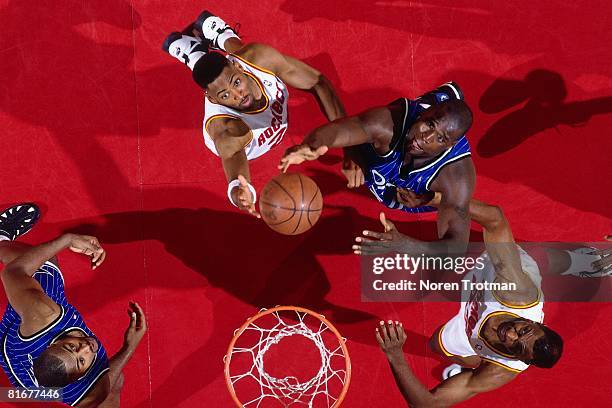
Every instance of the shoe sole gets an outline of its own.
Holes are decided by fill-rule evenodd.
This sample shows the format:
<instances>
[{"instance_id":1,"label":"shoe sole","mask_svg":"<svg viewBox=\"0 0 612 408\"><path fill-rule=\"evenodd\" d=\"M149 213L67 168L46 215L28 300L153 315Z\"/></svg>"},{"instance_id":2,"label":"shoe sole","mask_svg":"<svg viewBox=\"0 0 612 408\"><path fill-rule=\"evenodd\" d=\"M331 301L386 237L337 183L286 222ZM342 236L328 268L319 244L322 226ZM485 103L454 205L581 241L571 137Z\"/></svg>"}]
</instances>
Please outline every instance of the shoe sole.
<instances>
[{"instance_id":1,"label":"shoe sole","mask_svg":"<svg viewBox=\"0 0 612 408\"><path fill-rule=\"evenodd\" d=\"M0 214L0 220L4 218L4 219L8 219L8 217L2 217L2 215L8 213L11 209L15 209L17 211L17 207L30 207L34 209L33 213L31 215L31 220L28 225L24 230L20 230L20 233L16 235L11 239L15 239L28 233L34 226L38 221L40 217L40 208L34 203L27 202L29 203L21 203L6 209ZM10 231L5 231L8 232Z\"/></svg>"}]
</instances>

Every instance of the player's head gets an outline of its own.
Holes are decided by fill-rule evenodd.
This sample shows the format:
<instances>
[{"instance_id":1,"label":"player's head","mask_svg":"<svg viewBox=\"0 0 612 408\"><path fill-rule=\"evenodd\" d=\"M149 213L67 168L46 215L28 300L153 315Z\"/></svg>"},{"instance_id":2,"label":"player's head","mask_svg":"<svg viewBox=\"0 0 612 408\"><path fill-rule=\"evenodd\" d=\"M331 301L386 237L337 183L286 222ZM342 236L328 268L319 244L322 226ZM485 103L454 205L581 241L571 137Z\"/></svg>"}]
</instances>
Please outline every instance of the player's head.
<instances>
[{"instance_id":1,"label":"player's head","mask_svg":"<svg viewBox=\"0 0 612 408\"><path fill-rule=\"evenodd\" d=\"M531 320L521 318L518 318L501 323L497 329L497 333L499 340L508 351L523 362L543 368L550 368L554 366L561 357L563 349L563 340L559 334L542 324Z\"/></svg>"},{"instance_id":2,"label":"player's head","mask_svg":"<svg viewBox=\"0 0 612 408\"><path fill-rule=\"evenodd\" d=\"M95 360L96 354L100 346L97 339L77 333L65 335L61 337L53 343L33 361L34 374L40 386L49 387L63 387L85 375Z\"/></svg>"},{"instance_id":3,"label":"player's head","mask_svg":"<svg viewBox=\"0 0 612 408\"><path fill-rule=\"evenodd\" d=\"M250 81L249 78L240 65L236 62L228 60L224 55L216 52L209 52L198 60L194 67L192 74L193 79L200 87L206 91L206 95L209 100L214 103L226 106L239 111L247 111L252 109L256 101L254 94L254 81Z\"/></svg>"},{"instance_id":4,"label":"player's head","mask_svg":"<svg viewBox=\"0 0 612 408\"><path fill-rule=\"evenodd\" d=\"M407 149L412 156L436 156L455 144L459 138L467 132L471 126L472 122L472 113L466 103L461 100L447 100L439 104L434 105L422 113L412 126L408 134L409 145L407 145Z\"/></svg>"}]
</instances>

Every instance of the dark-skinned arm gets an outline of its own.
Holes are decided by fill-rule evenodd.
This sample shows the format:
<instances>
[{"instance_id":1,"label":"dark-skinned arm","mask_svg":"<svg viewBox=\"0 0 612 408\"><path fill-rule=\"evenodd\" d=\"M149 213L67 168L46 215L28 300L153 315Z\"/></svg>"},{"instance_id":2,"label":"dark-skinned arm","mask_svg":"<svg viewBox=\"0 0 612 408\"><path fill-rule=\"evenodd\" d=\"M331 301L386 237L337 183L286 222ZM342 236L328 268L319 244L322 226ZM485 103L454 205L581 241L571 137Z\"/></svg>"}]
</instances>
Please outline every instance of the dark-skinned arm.
<instances>
[{"instance_id":1,"label":"dark-skinned arm","mask_svg":"<svg viewBox=\"0 0 612 408\"><path fill-rule=\"evenodd\" d=\"M109 359L109 371L77 406L80 408L118 406L112 400L118 398L110 393L111 390L122 388L119 384L123 382L123 370L126 364L128 363L147 330L147 325L145 316L140 306L134 302L130 302L128 312L130 316L130 322L128 327L125 332L123 345L119 351Z\"/></svg>"},{"instance_id":2,"label":"dark-skinned arm","mask_svg":"<svg viewBox=\"0 0 612 408\"><path fill-rule=\"evenodd\" d=\"M105 254L98 241L93 237L83 236L72 234L65 234L55 239L40 245L34 246L5 266L1 276L2 282L9 302L22 319L24 325L31 329L38 327L44 327L50 317L59 313L59 307L52 299L47 296L38 282L32 277L43 263L52 258L64 249L69 248L73 251L92 257L92 267L95 268L103 262Z\"/></svg>"},{"instance_id":3,"label":"dark-skinned arm","mask_svg":"<svg viewBox=\"0 0 612 408\"><path fill-rule=\"evenodd\" d=\"M397 322L390 322L386 324L382 321L376 331L376 339L388 360L395 380L399 390L410 407L420 408L447 407L457 404L481 393L493 390L509 382L516 377L516 374L497 366L485 362L473 370L467 370L444 381L430 391L419 381L406 361L403 354L402 348L406 340L406 334L401 324Z\"/></svg>"},{"instance_id":4,"label":"dark-skinned arm","mask_svg":"<svg viewBox=\"0 0 612 408\"><path fill-rule=\"evenodd\" d=\"M248 158L244 150L245 146L249 144L253 136L247 125L241 119L227 118L219 118L211 121L207 126L207 131L215 143L215 147L221 159L224 172L229 183L235 180L239 180L239 184L232 188L229 194L232 202L241 210L246 211L255 216L259 216L255 208L255 198L249 188L250 180L250 174Z\"/></svg>"},{"instance_id":5,"label":"dark-skinned arm","mask_svg":"<svg viewBox=\"0 0 612 408\"><path fill-rule=\"evenodd\" d=\"M441 201L438 208L437 227L439 240L431 244L427 243L424 252L433 255L440 255L451 254L462 255L466 251L469 240L470 227L469 204L475 188L475 170L472 160L468 157L443 168L440 174L432 184L431 189L442 194Z\"/></svg>"},{"instance_id":6,"label":"dark-skinned arm","mask_svg":"<svg viewBox=\"0 0 612 408\"><path fill-rule=\"evenodd\" d=\"M518 304L530 304L538 298L538 289L528 275L523 271L519 251L516 245L510 225L501 208L472 198L469 203L469 215L473 221L482 226L487 253L495 269L496 281L501 282L516 283L516 289L510 293L501 292L497 293L505 300ZM428 205L439 207L442 200L442 193L437 193Z\"/></svg>"},{"instance_id":7,"label":"dark-skinned arm","mask_svg":"<svg viewBox=\"0 0 612 408\"><path fill-rule=\"evenodd\" d=\"M439 240L430 242L421 241L403 234L399 232L393 223L386 219L384 213L380 214L381 223L384 228L384 232L380 232L368 230L363 231L363 237L357 237L353 249L356 254L371 255L382 254L391 252L435 256L462 255L466 251L469 240L469 228L470 224L469 211L469 201L473 193L475 181L475 172L471 159L467 158L451 164L444 168L439 176L432 184L432 188L441 191L441 199L438 205L439 210L437 222Z\"/></svg>"},{"instance_id":8,"label":"dark-skinned arm","mask_svg":"<svg viewBox=\"0 0 612 408\"><path fill-rule=\"evenodd\" d=\"M291 87L309 92L315 97L323 113L330 122L345 116L345 110L338 96L331 83L321 72L299 60L283 54L274 48L264 44L258 43L252 43L245 47L244 53L244 57L251 60L275 73L281 80Z\"/></svg>"},{"instance_id":9,"label":"dark-skinned arm","mask_svg":"<svg viewBox=\"0 0 612 408\"><path fill-rule=\"evenodd\" d=\"M281 160L279 167L284 173L290 165L302 163L307 160L315 160L330 148L348 147L366 143L373 143L376 149L387 141L391 140L393 132L393 121L388 107L377 107L366 111L358 115L337 120L319 127L310 132L301 144L290 147Z\"/></svg>"}]
</instances>

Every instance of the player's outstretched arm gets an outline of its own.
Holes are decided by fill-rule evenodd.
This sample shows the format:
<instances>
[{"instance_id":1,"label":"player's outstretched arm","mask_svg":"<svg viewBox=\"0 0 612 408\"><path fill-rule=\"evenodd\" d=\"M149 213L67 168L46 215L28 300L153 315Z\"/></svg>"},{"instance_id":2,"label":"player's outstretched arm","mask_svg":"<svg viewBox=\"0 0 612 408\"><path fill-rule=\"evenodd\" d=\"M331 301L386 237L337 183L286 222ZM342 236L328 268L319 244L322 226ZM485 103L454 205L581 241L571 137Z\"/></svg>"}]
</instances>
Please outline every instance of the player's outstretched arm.
<instances>
[{"instance_id":1,"label":"player's outstretched arm","mask_svg":"<svg viewBox=\"0 0 612 408\"><path fill-rule=\"evenodd\" d=\"M277 50L267 45L259 43L254 43L247 46L249 49L245 51L245 57L250 58L255 61L260 65L269 69L277 75L285 83L294 88L307 91L313 94L317 100L322 111L330 122L345 116L345 112L344 107L330 81L320 72L314 68L299 60L281 53Z\"/></svg>"},{"instance_id":2,"label":"player's outstretched arm","mask_svg":"<svg viewBox=\"0 0 612 408\"><path fill-rule=\"evenodd\" d=\"M122 347L114 356L109 359L109 371L107 375L97 383L95 387L77 406L80 408L99 407L108 408L118 408L120 401L120 394L123 384L123 376L122 371L131 358L147 330L147 325L144 313L140 306L135 302L130 302L128 312L130 319L129 325L124 334L124 339Z\"/></svg>"},{"instance_id":3,"label":"player's outstretched arm","mask_svg":"<svg viewBox=\"0 0 612 408\"><path fill-rule=\"evenodd\" d=\"M290 147L281 160L279 167L283 172L291 165L298 164L308 160L315 160L323 154L330 148L347 147L367 143L373 143L377 148L382 141L391 139L393 130L393 121L388 107L377 107L366 111L358 115L337 120L319 127L309 133L301 144Z\"/></svg>"},{"instance_id":4,"label":"player's outstretched arm","mask_svg":"<svg viewBox=\"0 0 612 408\"><path fill-rule=\"evenodd\" d=\"M489 256L495 268L496 277L499 281L517 283L517 290L514 294L517 302L524 300L527 304L532 302L538 296L538 292L532 281L523 271L519 253L509 223L500 207L488 204L472 198L469 202L469 215L472 220L483 227L485 245ZM436 193L434 197L427 205L439 207L443 199L442 193Z\"/></svg>"},{"instance_id":5,"label":"player's outstretched arm","mask_svg":"<svg viewBox=\"0 0 612 408\"><path fill-rule=\"evenodd\" d=\"M376 338L379 345L385 354L388 360L397 385L402 395L410 407L448 407L468 399L480 393L495 389L512 380L517 375L489 364L484 364L476 370L470 370L463 372L444 381L431 391L422 384L414 374L404 358L402 348L406 340L406 336L402 323L389 321L386 325L382 320L376 331Z\"/></svg>"},{"instance_id":6,"label":"player's outstretched arm","mask_svg":"<svg viewBox=\"0 0 612 408\"><path fill-rule=\"evenodd\" d=\"M220 118L214 120L208 124L207 129L214 141L216 149L221 158L222 164L228 183L228 198L230 202L241 210L246 211L255 216L260 217L255 209L256 193L254 188L250 183L250 175L248 159L244 149L250 142L252 138L252 134L249 128L242 120L230 118Z\"/></svg>"},{"instance_id":7,"label":"player's outstretched arm","mask_svg":"<svg viewBox=\"0 0 612 408\"><path fill-rule=\"evenodd\" d=\"M75 252L82 253L91 257L94 269L104 261L105 253L96 238L72 234L65 234L49 242L31 248L5 266L1 276L2 282L9 302L22 319L24 324L30 328L44 327L46 320L59 313L59 307L46 295L38 282L32 277L42 264L53 257L62 250L68 248Z\"/></svg>"},{"instance_id":8,"label":"player's outstretched arm","mask_svg":"<svg viewBox=\"0 0 612 408\"><path fill-rule=\"evenodd\" d=\"M443 193L438 208L437 225L439 241L434 244L442 251L455 254L461 254L465 252L469 241L470 225L469 204L475 188L475 170L471 158L465 158L444 168L438 177L432 184L432 190Z\"/></svg>"}]
</instances>

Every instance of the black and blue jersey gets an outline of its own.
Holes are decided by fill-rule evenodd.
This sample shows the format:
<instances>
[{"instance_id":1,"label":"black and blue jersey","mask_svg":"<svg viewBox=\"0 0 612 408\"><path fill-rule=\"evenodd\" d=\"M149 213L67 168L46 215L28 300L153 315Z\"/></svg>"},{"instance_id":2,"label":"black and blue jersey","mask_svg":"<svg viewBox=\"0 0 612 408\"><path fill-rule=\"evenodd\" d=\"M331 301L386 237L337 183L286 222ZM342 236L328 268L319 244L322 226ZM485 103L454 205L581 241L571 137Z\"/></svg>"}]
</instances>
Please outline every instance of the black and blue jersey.
<instances>
[{"instance_id":1,"label":"black and blue jersey","mask_svg":"<svg viewBox=\"0 0 612 408\"><path fill-rule=\"evenodd\" d=\"M21 318L9 304L0 323L0 341L1 353L0 364L11 382L15 387L33 388L39 386L33 372L33 361L52 343L64 334L73 331L81 331L85 336L96 337L86 325L82 317L76 309L68 303L64 293L64 284L63 277L58 267L47 261L33 276L39 283L44 291L60 308L60 314L56 320L36 334L29 336L23 336L20 331ZM89 369L82 377L62 388L62 401L69 405L75 405L83 399L96 383L109 369L109 363L105 349L100 344L94 361Z\"/></svg>"},{"instance_id":2,"label":"black and blue jersey","mask_svg":"<svg viewBox=\"0 0 612 408\"><path fill-rule=\"evenodd\" d=\"M426 206L414 208L406 207L396 200L397 187L411 190L418 194L429 192L431 184L445 166L471 155L470 147L465 135L461 136L454 145L421 167L415 168L404 164L406 137L411 127L422 113L434 104L451 99L463 99L463 94L456 84L449 82L430 92L414 100L401 98L388 105L391 109L394 123L394 133L389 151L383 155L378 154L371 143L355 146L351 149L357 152L357 160L363 171L366 185L379 201L388 207L414 213L435 211L435 208Z\"/></svg>"}]
</instances>

